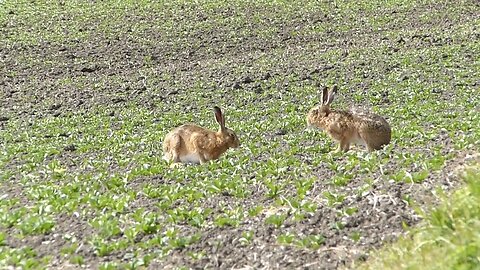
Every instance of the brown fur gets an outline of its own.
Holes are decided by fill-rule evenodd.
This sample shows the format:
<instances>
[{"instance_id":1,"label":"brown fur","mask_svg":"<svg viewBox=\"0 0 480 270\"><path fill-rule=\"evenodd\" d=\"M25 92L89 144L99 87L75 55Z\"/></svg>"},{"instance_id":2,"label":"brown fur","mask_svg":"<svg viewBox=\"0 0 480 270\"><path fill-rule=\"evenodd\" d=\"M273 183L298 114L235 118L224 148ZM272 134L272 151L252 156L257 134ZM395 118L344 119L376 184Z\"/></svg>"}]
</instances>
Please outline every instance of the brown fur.
<instances>
[{"instance_id":1,"label":"brown fur","mask_svg":"<svg viewBox=\"0 0 480 270\"><path fill-rule=\"evenodd\" d=\"M327 132L329 136L339 143L338 151L348 151L352 143L365 143L368 151L378 150L391 141L391 129L387 121L382 117L376 114L357 113L353 113L349 111L335 110L330 110L330 105L333 100L336 88L332 92L328 93L326 89L323 90L322 99L322 104L311 109L307 116L307 124L310 126L315 126Z\"/></svg>"},{"instance_id":2,"label":"brown fur","mask_svg":"<svg viewBox=\"0 0 480 270\"><path fill-rule=\"evenodd\" d=\"M218 107L218 112L215 108L216 119L220 126L220 128L217 132L210 130L191 124L186 124L176 128L167 134L163 143L164 159L176 163L182 162L180 158L193 154L198 155L200 164L206 163L204 162L217 159L230 148L234 148L239 147L240 143L237 137L233 131L225 127L225 119Z\"/></svg>"}]
</instances>

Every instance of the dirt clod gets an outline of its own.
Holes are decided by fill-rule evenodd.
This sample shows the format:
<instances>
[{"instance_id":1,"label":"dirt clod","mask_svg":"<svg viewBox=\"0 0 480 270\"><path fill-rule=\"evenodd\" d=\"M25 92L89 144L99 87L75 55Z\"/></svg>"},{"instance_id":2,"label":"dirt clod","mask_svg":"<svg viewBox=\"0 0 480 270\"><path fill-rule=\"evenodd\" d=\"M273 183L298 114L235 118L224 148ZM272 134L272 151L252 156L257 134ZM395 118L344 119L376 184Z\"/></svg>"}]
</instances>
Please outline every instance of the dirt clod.
<instances>
[{"instance_id":1,"label":"dirt clod","mask_svg":"<svg viewBox=\"0 0 480 270\"><path fill-rule=\"evenodd\" d=\"M67 151L71 152L76 150L77 148L77 146L73 144L71 144L67 146L63 149L66 151Z\"/></svg>"}]
</instances>

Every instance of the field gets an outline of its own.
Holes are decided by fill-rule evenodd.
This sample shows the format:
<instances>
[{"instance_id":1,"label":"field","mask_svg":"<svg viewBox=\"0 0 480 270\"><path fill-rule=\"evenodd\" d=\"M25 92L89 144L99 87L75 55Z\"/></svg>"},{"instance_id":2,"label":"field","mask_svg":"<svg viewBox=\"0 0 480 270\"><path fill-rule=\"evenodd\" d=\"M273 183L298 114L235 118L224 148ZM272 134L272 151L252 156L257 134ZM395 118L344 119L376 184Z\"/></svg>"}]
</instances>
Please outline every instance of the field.
<instances>
[{"instance_id":1,"label":"field","mask_svg":"<svg viewBox=\"0 0 480 270\"><path fill-rule=\"evenodd\" d=\"M474 160L480 149L480 3L474 0L444 1L425 0L323 1L185 1L44 1L0 1L0 266L27 269L88 269L289 268L320 269L354 268L369 258L373 251L391 242L422 220L422 212L437 204L442 193L449 194L464 183L455 172L457 167ZM318 103L321 85L340 87L333 108L371 111L385 116L393 128L392 142L380 151L368 153L361 147L353 147L348 153L335 153L335 143L321 130L306 128L306 112ZM226 125L237 133L242 147L230 150L219 159L204 165L172 168L162 160L162 140L169 130L188 121L217 130L211 107L220 105L226 114Z\"/></svg>"}]
</instances>

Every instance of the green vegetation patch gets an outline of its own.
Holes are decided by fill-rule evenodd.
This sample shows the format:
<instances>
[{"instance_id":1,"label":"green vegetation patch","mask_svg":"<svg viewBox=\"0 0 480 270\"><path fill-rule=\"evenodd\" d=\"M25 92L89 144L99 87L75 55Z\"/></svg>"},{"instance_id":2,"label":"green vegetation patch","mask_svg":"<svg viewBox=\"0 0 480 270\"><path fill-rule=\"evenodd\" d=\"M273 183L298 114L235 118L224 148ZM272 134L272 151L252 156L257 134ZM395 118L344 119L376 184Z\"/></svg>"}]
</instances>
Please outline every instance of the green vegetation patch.
<instances>
[{"instance_id":1,"label":"green vegetation patch","mask_svg":"<svg viewBox=\"0 0 480 270\"><path fill-rule=\"evenodd\" d=\"M441 194L441 202L439 206L423 214L425 219L419 227L410 229L407 236L401 238L398 242L372 253L370 259L357 269L476 269L480 263L480 170L478 166L468 169L465 173L464 178L466 186L450 195Z\"/></svg>"}]
</instances>

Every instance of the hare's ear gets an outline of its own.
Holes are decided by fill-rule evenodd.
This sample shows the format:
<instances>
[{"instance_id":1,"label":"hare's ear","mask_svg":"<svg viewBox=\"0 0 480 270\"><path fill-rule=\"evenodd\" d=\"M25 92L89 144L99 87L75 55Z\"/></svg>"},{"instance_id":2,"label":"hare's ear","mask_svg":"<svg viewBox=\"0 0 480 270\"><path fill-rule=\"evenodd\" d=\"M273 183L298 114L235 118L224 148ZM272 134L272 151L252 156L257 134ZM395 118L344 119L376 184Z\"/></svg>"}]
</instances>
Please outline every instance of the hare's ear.
<instances>
[{"instance_id":1,"label":"hare's ear","mask_svg":"<svg viewBox=\"0 0 480 270\"><path fill-rule=\"evenodd\" d=\"M337 85L334 85L332 89L328 95L328 98L325 104L328 105L329 105L333 102L334 98L335 95L338 89Z\"/></svg>"},{"instance_id":2,"label":"hare's ear","mask_svg":"<svg viewBox=\"0 0 480 270\"><path fill-rule=\"evenodd\" d=\"M221 110L218 106L214 106L214 110L215 116L217 122L220 126L223 131L225 128L225 120Z\"/></svg>"},{"instance_id":3,"label":"hare's ear","mask_svg":"<svg viewBox=\"0 0 480 270\"><path fill-rule=\"evenodd\" d=\"M328 88L325 86L322 91L321 100L320 99L322 106L324 103L325 105L328 100Z\"/></svg>"}]
</instances>

